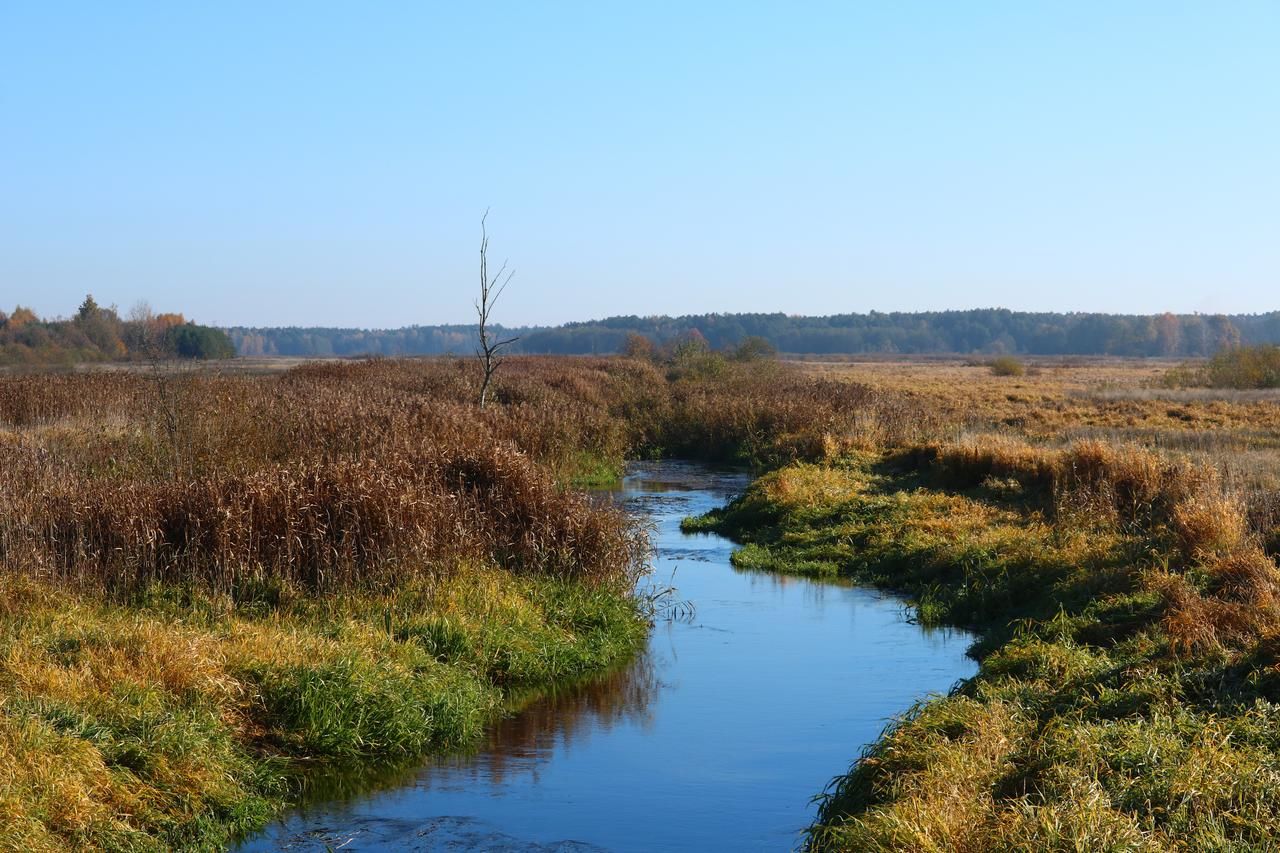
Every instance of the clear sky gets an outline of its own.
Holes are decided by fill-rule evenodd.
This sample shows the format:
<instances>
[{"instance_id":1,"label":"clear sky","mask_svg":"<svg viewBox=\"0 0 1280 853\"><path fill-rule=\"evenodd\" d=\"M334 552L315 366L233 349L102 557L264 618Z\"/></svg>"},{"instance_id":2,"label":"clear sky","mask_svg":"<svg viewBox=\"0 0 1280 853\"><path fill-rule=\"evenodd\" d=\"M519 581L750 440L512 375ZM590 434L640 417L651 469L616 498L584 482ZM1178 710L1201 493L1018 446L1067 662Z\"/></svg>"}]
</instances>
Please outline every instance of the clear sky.
<instances>
[{"instance_id":1,"label":"clear sky","mask_svg":"<svg viewBox=\"0 0 1280 853\"><path fill-rule=\"evenodd\" d=\"M23 302L43 314L71 314L86 291L125 310L137 299L217 324L395 326L471 320L480 214L489 206L492 256L509 257L517 275L496 314L501 323L543 323L615 315L765 310L815 314L992 306L1037 310L1260 311L1280 308L1280 2L1130 2L550 3L153 3L0 0L0 308Z\"/></svg>"}]
</instances>

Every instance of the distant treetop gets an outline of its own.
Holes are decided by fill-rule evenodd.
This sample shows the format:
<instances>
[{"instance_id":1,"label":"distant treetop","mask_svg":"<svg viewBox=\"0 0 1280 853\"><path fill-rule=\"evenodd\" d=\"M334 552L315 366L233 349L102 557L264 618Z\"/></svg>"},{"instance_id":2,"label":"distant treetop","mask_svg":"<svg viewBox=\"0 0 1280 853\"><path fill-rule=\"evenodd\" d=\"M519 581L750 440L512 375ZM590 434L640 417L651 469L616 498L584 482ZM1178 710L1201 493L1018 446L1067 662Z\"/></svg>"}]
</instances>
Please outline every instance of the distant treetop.
<instances>
[{"instance_id":1,"label":"distant treetop","mask_svg":"<svg viewBox=\"0 0 1280 853\"><path fill-rule=\"evenodd\" d=\"M104 309L88 294L72 319L41 319L27 307L16 306L10 315L0 311L0 364L70 365L74 363L177 358L203 359L232 357L236 353L230 337L222 330L187 322L181 314L152 314L146 305L137 306L127 319L121 319L115 305Z\"/></svg>"}]
</instances>

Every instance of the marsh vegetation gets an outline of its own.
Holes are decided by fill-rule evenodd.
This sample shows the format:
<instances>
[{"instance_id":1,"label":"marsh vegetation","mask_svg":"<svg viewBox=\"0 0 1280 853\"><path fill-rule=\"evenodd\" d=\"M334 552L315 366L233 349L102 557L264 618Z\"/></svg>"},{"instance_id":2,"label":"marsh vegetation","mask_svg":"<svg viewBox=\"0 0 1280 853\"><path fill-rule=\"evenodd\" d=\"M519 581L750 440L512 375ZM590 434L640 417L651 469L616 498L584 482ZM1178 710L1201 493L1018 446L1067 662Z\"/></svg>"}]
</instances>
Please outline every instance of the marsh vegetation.
<instances>
[{"instance_id":1,"label":"marsh vegetation","mask_svg":"<svg viewBox=\"0 0 1280 853\"><path fill-rule=\"evenodd\" d=\"M957 363L781 364L762 352L722 353L690 338L676 346L607 359L511 358L480 411L475 365L450 359L307 364L276 374L107 372L0 377L0 552L3 562L0 758L15 771L0 783L0 838L32 849L218 847L279 811L318 767L397 760L472 742L514 696L614 666L643 642L646 615L631 590L646 561L643 531L614 506L582 497L574 486L616 478L625 458L669 456L742 463L762 475L733 506L688 523L737 537L740 568L853 579L909 594L921 621L976 628L981 672L954 694L913 708L830 788L811 844L833 849L1211 849L1270 845L1277 836L1276 664L1280 414L1267 392L1163 387L1168 363L1029 361L1022 376Z\"/></svg>"},{"instance_id":2,"label":"marsh vegetation","mask_svg":"<svg viewBox=\"0 0 1280 853\"><path fill-rule=\"evenodd\" d=\"M644 640L645 607L631 592L647 555L643 530L615 506L587 499L573 484L616 477L624 458L680 453L773 465L821 451L827 435L894 429L902 414L863 387L723 363L710 373L640 360L510 360L483 411L476 406L479 378L470 363L454 360L306 365L274 375L152 370L0 376L0 626L6 652L0 664L0 761L13 770L0 781L0 836L4 846L26 849L219 848L296 797L300 778L332 764L395 761L472 742L511 697L614 667Z\"/></svg>"}]
</instances>

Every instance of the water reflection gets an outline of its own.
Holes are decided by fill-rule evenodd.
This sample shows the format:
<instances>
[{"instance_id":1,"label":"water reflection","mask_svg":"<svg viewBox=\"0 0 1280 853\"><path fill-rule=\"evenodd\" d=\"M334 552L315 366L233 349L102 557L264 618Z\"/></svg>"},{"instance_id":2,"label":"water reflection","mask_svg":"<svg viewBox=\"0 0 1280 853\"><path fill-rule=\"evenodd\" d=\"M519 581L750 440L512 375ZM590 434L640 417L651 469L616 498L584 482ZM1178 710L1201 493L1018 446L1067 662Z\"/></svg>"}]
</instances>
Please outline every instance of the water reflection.
<instances>
[{"instance_id":1,"label":"water reflection","mask_svg":"<svg viewBox=\"0 0 1280 853\"><path fill-rule=\"evenodd\" d=\"M536 701L524 710L497 723L488 734L484 748L474 755L445 758L420 770L416 784L426 787L456 786L478 778L498 787L515 780L511 777L527 773L536 783L540 764L549 760L557 750L573 750L593 737L607 736L617 724L626 724L646 729L652 725L652 702L662 686L652 653L646 651L629 665L601 678Z\"/></svg>"},{"instance_id":2,"label":"water reflection","mask_svg":"<svg viewBox=\"0 0 1280 853\"><path fill-rule=\"evenodd\" d=\"M337 796L297 812L245 846L244 850L674 850L787 850L795 845L812 815L811 797L879 732L888 718L929 692L944 691L975 668L962 654L968 639L955 631L926 631L905 621L901 603L875 591L799 578L733 570L728 561L733 545L717 535L682 535L679 520L722 504L747 483L744 474L669 463L639 465L612 497L652 522L656 569L649 583L659 587L673 583L695 607L686 619L658 623L646 651L630 665L599 679L543 698L493 727L477 753L435 760L411 773L383 777L379 790L348 798Z\"/></svg>"}]
</instances>

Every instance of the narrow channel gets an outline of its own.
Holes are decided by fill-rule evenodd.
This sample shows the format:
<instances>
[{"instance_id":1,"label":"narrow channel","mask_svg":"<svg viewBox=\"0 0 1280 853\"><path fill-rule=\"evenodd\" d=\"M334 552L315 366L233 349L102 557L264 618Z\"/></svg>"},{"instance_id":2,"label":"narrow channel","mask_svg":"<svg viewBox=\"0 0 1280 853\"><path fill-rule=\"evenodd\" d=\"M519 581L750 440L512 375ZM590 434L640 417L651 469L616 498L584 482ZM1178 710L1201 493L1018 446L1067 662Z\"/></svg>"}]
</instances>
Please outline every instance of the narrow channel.
<instances>
[{"instance_id":1,"label":"narrow channel","mask_svg":"<svg viewBox=\"0 0 1280 853\"><path fill-rule=\"evenodd\" d=\"M681 534L680 520L723 504L746 485L747 477L685 463L637 463L615 494L628 508L654 525L655 571L650 583L675 586L693 610L656 624L646 652L624 671L537 703L494 727L483 747L473 755L433 760L391 787L313 804L294 812L239 848L243 851L497 850L518 851L793 850L815 813L812 797L878 736L887 721L930 693L944 692L977 669L964 653L972 637L959 631L928 629L912 623L901 601L873 590L790 577L742 572L730 566L733 544L720 536Z\"/></svg>"}]
</instances>

